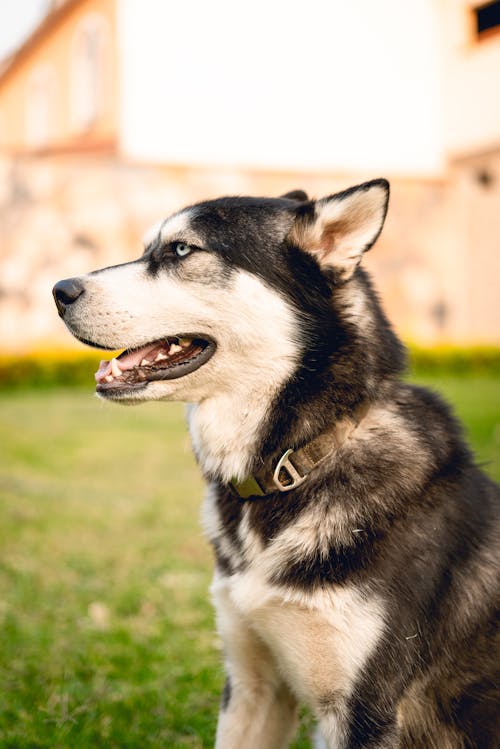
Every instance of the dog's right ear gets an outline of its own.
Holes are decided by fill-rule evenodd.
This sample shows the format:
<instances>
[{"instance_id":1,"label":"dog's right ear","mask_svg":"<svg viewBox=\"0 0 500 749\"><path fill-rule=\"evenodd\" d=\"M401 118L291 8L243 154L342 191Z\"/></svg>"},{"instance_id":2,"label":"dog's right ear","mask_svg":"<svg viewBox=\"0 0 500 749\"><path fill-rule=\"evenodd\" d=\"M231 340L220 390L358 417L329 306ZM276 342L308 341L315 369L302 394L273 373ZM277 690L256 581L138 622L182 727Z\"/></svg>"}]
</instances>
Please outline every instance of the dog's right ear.
<instances>
[{"instance_id":1,"label":"dog's right ear","mask_svg":"<svg viewBox=\"0 0 500 749\"><path fill-rule=\"evenodd\" d=\"M304 202L308 201L308 197L306 192L299 189L288 192L280 197L286 199L293 200L299 202Z\"/></svg>"},{"instance_id":2,"label":"dog's right ear","mask_svg":"<svg viewBox=\"0 0 500 749\"><path fill-rule=\"evenodd\" d=\"M347 280L352 276L364 253L374 244L382 229L387 211L389 196L389 183L384 179L376 179L356 186L318 201L312 201L299 205L295 211L296 218L289 237L291 241L302 249L313 254L322 266L334 269L341 280Z\"/></svg>"}]
</instances>

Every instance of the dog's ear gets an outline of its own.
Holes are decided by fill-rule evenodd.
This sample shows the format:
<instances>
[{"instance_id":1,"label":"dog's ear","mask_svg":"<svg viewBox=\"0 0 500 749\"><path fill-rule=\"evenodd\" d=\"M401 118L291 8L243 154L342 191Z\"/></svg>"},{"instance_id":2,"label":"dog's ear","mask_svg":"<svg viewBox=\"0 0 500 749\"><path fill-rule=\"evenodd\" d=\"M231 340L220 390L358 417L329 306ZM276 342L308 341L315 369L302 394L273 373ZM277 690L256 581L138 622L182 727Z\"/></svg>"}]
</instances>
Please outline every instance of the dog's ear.
<instances>
[{"instance_id":1,"label":"dog's ear","mask_svg":"<svg viewBox=\"0 0 500 749\"><path fill-rule=\"evenodd\" d=\"M334 268L342 280L350 278L359 263L364 252L372 246L381 232L386 215L389 197L389 183L383 178L364 183L328 197L301 205L296 210L296 219L289 239L304 250L314 255L322 266Z\"/></svg>"},{"instance_id":2,"label":"dog's ear","mask_svg":"<svg viewBox=\"0 0 500 749\"><path fill-rule=\"evenodd\" d=\"M302 190L299 189L288 192L280 197L286 199L293 200L299 202L304 202L308 201L308 196L306 192Z\"/></svg>"}]
</instances>

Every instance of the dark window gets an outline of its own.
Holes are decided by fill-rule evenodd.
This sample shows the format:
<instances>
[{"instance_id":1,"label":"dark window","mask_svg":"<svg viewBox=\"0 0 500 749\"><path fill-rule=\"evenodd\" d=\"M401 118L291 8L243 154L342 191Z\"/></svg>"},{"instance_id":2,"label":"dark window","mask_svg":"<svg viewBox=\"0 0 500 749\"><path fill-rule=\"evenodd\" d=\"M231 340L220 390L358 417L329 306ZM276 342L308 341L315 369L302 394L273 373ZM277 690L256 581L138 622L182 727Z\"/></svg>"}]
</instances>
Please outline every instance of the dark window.
<instances>
[{"instance_id":1,"label":"dark window","mask_svg":"<svg viewBox=\"0 0 500 749\"><path fill-rule=\"evenodd\" d=\"M493 0L495 1L482 4L474 9L474 13L476 25L476 31L479 38L489 35L492 31L500 31L500 0Z\"/></svg>"}]
</instances>

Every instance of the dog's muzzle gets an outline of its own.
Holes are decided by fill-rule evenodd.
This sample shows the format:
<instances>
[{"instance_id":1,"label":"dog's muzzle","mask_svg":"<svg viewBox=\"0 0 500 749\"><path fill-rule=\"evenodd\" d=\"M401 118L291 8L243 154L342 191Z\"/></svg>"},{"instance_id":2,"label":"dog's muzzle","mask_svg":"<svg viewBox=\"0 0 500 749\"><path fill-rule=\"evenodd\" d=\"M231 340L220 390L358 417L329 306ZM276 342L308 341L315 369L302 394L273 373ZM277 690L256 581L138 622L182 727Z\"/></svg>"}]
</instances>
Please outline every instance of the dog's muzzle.
<instances>
[{"instance_id":1,"label":"dog's muzzle","mask_svg":"<svg viewBox=\"0 0 500 749\"><path fill-rule=\"evenodd\" d=\"M72 278L59 281L53 288L52 292L59 315L62 319L64 317L67 307L74 303L84 292L84 287L81 281L77 278Z\"/></svg>"}]
</instances>

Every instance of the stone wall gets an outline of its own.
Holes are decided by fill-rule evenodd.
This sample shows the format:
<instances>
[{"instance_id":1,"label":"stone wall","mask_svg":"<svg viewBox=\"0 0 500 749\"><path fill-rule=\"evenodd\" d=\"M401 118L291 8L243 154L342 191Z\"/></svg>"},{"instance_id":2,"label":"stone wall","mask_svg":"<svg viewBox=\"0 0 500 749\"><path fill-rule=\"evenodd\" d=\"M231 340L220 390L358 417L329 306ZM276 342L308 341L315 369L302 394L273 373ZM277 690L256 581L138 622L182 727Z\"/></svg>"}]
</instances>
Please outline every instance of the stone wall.
<instances>
[{"instance_id":1,"label":"stone wall","mask_svg":"<svg viewBox=\"0 0 500 749\"><path fill-rule=\"evenodd\" d=\"M316 198L378 175L341 175L255 172L235 169L168 168L129 164L111 158L67 157L12 158L0 161L0 350L28 350L46 345L67 346L75 345L58 318L50 295L54 281L100 267L129 260L142 252L141 236L149 224L191 202L225 194L277 195L300 186ZM373 273L391 319L404 337L421 343L487 341L498 339L498 327L491 322L499 319L500 301L492 299L493 308L474 313L470 305L464 310L463 298L475 299L479 280L490 277L488 249L481 253L481 272L470 274L470 239L462 231L466 199L460 186L464 168L456 178L452 173L449 180L393 179L390 211L383 234L365 262Z\"/></svg>"}]
</instances>

